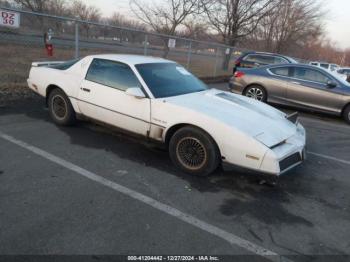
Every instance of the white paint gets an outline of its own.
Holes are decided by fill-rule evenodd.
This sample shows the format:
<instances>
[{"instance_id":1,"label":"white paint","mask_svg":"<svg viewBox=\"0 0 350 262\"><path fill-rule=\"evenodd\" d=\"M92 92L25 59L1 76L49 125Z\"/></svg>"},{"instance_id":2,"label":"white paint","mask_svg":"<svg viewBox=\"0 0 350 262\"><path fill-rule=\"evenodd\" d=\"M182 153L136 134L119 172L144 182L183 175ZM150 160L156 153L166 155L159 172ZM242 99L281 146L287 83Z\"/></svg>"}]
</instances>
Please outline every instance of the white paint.
<instances>
[{"instance_id":1,"label":"white paint","mask_svg":"<svg viewBox=\"0 0 350 262\"><path fill-rule=\"evenodd\" d=\"M233 245L238 246L259 256L262 256L272 261L280 261L280 256L274 252L266 249L242 238L203 221L197 218L147 196L102 177L54 155L22 141L16 139L10 136L0 132L0 137L5 140L21 147L33 153L70 170L82 176L132 198L150 206L162 212L177 218L178 219L226 241Z\"/></svg>"},{"instance_id":2,"label":"white paint","mask_svg":"<svg viewBox=\"0 0 350 262\"><path fill-rule=\"evenodd\" d=\"M137 64L154 63L175 63L171 61L160 58L135 55L106 54L85 57L67 70L59 70L42 66L40 67L33 66L30 71L28 82L28 86L42 96L46 96L47 86L54 85L60 87L70 99L75 112L107 124L138 134L159 140L158 134L155 138L154 126L150 124L151 119L157 119L164 129L162 140L164 142L168 130L177 125L190 124L202 129L208 133L215 141L221 153L227 163L255 170L273 175L279 175L285 170L280 170L279 162L293 154L302 152L305 145L305 133L301 125L296 125L286 119L287 115L266 104L246 97L215 89L165 98L155 98L152 92L136 68ZM137 78L148 97L140 99L127 95L125 91L107 86L108 83L96 83L84 78L93 59L105 59L127 64ZM191 73L184 69L180 69L179 77L188 77ZM259 161L247 158L246 155L254 155ZM279 144L285 140L284 146L273 148Z\"/></svg>"},{"instance_id":3,"label":"white paint","mask_svg":"<svg viewBox=\"0 0 350 262\"><path fill-rule=\"evenodd\" d=\"M0 8L0 26L4 26L14 28L19 28L20 26L20 14L15 12L2 10Z\"/></svg>"},{"instance_id":4,"label":"white paint","mask_svg":"<svg viewBox=\"0 0 350 262\"><path fill-rule=\"evenodd\" d=\"M350 161L345 160L329 156L326 155L313 152L307 152L308 154L320 157L325 159L334 161L344 164L350 165Z\"/></svg>"}]
</instances>

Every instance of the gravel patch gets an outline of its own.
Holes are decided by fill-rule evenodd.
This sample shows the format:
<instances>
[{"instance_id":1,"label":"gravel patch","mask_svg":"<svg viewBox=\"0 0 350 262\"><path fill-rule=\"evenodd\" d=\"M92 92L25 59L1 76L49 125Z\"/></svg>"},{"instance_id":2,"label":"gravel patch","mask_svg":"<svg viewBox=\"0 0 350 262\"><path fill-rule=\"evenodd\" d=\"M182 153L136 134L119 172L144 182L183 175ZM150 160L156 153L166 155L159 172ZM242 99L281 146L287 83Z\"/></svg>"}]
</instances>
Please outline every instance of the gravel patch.
<instances>
[{"instance_id":1,"label":"gravel patch","mask_svg":"<svg viewBox=\"0 0 350 262\"><path fill-rule=\"evenodd\" d=\"M11 86L1 87L0 85L0 107L5 107L18 102L25 100L38 98L38 95L36 94L31 90L27 87L23 85L24 86Z\"/></svg>"}]
</instances>

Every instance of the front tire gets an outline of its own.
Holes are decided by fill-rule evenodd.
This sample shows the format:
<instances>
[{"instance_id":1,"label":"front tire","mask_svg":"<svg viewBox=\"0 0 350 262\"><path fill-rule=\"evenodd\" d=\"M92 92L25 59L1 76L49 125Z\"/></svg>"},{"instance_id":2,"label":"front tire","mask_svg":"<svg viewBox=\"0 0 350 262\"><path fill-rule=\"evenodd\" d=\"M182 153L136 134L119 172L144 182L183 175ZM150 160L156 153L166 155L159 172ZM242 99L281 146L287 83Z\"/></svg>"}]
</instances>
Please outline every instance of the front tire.
<instances>
[{"instance_id":1,"label":"front tire","mask_svg":"<svg viewBox=\"0 0 350 262\"><path fill-rule=\"evenodd\" d=\"M66 126L72 125L75 123L76 119L75 113L70 101L66 95L63 91L57 88L50 92L48 101L49 109L49 113L52 119L56 124Z\"/></svg>"},{"instance_id":2,"label":"front tire","mask_svg":"<svg viewBox=\"0 0 350 262\"><path fill-rule=\"evenodd\" d=\"M345 121L349 124L350 124L350 105L349 105L344 109L343 113L343 117Z\"/></svg>"},{"instance_id":3,"label":"front tire","mask_svg":"<svg viewBox=\"0 0 350 262\"><path fill-rule=\"evenodd\" d=\"M252 85L248 87L247 87L244 92L243 95L250 98L263 102L266 102L267 100L267 93L265 89L261 86L257 85Z\"/></svg>"},{"instance_id":4,"label":"front tire","mask_svg":"<svg viewBox=\"0 0 350 262\"><path fill-rule=\"evenodd\" d=\"M205 132L195 127L188 126L180 129L171 137L169 144L169 151L170 157L175 166L187 174L198 176L207 176L217 169L220 163L220 155L219 150L214 140Z\"/></svg>"}]
</instances>

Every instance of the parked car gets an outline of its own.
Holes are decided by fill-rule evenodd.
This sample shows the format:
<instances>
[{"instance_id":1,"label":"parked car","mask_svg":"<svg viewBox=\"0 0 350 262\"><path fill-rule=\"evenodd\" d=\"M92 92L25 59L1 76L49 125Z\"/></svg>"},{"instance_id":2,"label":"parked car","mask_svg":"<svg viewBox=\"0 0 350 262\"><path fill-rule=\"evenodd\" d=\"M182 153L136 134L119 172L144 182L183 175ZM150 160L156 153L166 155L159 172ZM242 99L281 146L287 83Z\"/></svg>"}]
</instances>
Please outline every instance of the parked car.
<instances>
[{"instance_id":1,"label":"parked car","mask_svg":"<svg viewBox=\"0 0 350 262\"><path fill-rule=\"evenodd\" d=\"M341 68L337 70L337 73L341 75L344 75L345 76L347 81L350 82L350 68Z\"/></svg>"},{"instance_id":2,"label":"parked car","mask_svg":"<svg viewBox=\"0 0 350 262\"><path fill-rule=\"evenodd\" d=\"M332 72L336 72L340 67L338 66L340 65L334 64L323 62L310 62L309 64L313 66L319 67L327 70Z\"/></svg>"},{"instance_id":3,"label":"parked car","mask_svg":"<svg viewBox=\"0 0 350 262\"><path fill-rule=\"evenodd\" d=\"M285 56L277 54L261 52L249 52L245 53L241 56L235 61L235 65L233 69L233 73L235 73L236 72L238 68L253 68L274 64L296 63L298 63L295 59Z\"/></svg>"},{"instance_id":4,"label":"parked car","mask_svg":"<svg viewBox=\"0 0 350 262\"><path fill-rule=\"evenodd\" d=\"M149 139L163 143L168 148L171 160L180 169L190 174L201 176L210 174L219 166L222 161L235 165L273 175L280 175L304 161L305 131L295 114L288 116L266 104L220 90L210 89L184 68L174 62L165 59L130 55L95 55L73 62L51 64L46 62L32 64L28 81L29 87L42 96L46 97L50 115L54 122L60 125L70 125L80 116L108 124Z\"/></svg>"},{"instance_id":5,"label":"parked car","mask_svg":"<svg viewBox=\"0 0 350 262\"><path fill-rule=\"evenodd\" d=\"M350 124L350 84L342 79L336 77L331 73L324 69L308 65L296 64L286 64L282 65L276 65L247 70L246 68L236 72L234 76L230 79L229 87L231 91L240 94L265 102L269 102L328 113L341 116Z\"/></svg>"},{"instance_id":6,"label":"parked car","mask_svg":"<svg viewBox=\"0 0 350 262\"><path fill-rule=\"evenodd\" d=\"M350 76L350 68L341 68L336 71L340 74L343 74L349 76Z\"/></svg>"}]
</instances>

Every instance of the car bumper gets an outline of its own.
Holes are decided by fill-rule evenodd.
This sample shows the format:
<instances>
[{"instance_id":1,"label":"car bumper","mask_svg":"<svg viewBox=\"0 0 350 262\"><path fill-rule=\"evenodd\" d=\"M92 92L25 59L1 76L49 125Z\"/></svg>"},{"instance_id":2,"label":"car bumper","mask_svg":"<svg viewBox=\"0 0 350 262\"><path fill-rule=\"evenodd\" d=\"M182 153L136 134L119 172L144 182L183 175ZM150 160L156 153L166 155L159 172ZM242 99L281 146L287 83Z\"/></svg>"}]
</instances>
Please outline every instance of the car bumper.
<instances>
[{"instance_id":1,"label":"car bumper","mask_svg":"<svg viewBox=\"0 0 350 262\"><path fill-rule=\"evenodd\" d=\"M305 148L306 144L306 135L305 130L301 124L297 124L297 131L294 136L289 138L282 143L275 147L269 149L265 155L262 161L260 168L262 172L267 173L273 174L278 176L286 173L297 166L301 164L306 158L306 152Z\"/></svg>"},{"instance_id":2,"label":"car bumper","mask_svg":"<svg viewBox=\"0 0 350 262\"><path fill-rule=\"evenodd\" d=\"M262 159L258 168L251 168L251 166L246 166L227 162L227 164L238 166L245 169L251 170L258 173L266 175L279 176L287 173L304 162L306 158L306 134L304 128L299 123L297 127L297 132L291 137L274 147L268 149Z\"/></svg>"},{"instance_id":3,"label":"car bumper","mask_svg":"<svg viewBox=\"0 0 350 262\"><path fill-rule=\"evenodd\" d=\"M242 94L243 93L244 87L242 84L232 80L232 78L229 83L228 88L230 92L238 94Z\"/></svg>"}]
</instances>

